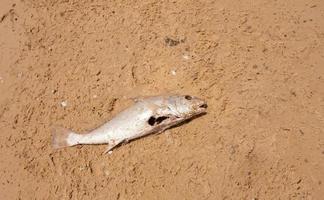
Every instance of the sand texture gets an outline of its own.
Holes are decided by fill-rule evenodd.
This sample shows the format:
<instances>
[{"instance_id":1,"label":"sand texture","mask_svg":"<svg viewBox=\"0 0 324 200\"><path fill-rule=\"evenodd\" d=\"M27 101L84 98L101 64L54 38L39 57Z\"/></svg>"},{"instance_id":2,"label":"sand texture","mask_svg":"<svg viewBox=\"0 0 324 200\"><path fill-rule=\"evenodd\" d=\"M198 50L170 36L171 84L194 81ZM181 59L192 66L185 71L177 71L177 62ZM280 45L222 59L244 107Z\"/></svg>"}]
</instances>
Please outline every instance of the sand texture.
<instances>
[{"instance_id":1,"label":"sand texture","mask_svg":"<svg viewBox=\"0 0 324 200\"><path fill-rule=\"evenodd\" d=\"M254 1L232 0L200 1L106 0L0 0L0 199L32 199L115 200L148 199L219 200L310 199L321 200L324 196L324 0L258 0ZM102 124L133 103L132 98L160 94L191 94L208 100L208 114L157 135L152 135L132 142L115 149L111 155L102 155L106 145L77 146L54 151L51 146L51 126L58 125L83 133Z\"/></svg>"}]
</instances>

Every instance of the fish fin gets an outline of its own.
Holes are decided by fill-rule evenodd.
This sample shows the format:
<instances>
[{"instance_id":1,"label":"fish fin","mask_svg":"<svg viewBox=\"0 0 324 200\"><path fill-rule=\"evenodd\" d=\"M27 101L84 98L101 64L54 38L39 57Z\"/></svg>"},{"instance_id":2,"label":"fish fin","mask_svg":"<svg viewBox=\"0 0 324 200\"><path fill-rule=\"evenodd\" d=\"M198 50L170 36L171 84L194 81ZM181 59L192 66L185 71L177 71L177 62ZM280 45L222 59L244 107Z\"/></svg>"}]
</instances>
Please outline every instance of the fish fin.
<instances>
[{"instance_id":1,"label":"fish fin","mask_svg":"<svg viewBox=\"0 0 324 200\"><path fill-rule=\"evenodd\" d=\"M76 134L71 131L71 130L61 127L53 127L51 128L52 136L52 147L56 149L70 146L74 146L75 145L74 143L72 144L67 141L69 140L67 140L70 134Z\"/></svg>"},{"instance_id":2,"label":"fish fin","mask_svg":"<svg viewBox=\"0 0 324 200\"><path fill-rule=\"evenodd\" d=\"M110 151L118 145L124 141L123 139L121 140L112 140L109 142L107 147L105 151L104 150L104 154L109 152Z\"/></svg>"}]
</instances>

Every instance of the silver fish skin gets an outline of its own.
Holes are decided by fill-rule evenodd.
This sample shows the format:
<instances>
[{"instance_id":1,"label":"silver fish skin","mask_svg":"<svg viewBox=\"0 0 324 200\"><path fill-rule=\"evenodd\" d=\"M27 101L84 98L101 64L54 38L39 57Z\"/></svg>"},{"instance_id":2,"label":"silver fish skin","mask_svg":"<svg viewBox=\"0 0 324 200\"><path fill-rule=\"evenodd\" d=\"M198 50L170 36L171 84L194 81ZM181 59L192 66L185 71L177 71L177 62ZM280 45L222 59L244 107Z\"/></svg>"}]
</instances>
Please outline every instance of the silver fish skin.
<instances>
[{"instance_id":1,"label":"silver fish skin","mask_svg":"<svg viewBox=\"0 0 324 200\"><path fill-rule=\"evenodd\" d=\"M99 127L85 134L79 134L67 129L60 127L56 127L52 128L52 144L54 148L60 148L82 144L108 144L106 152L111 150L119 144L125 142L154 133L159 133L188 119L206 112L208 103L200 98L188 95L172 95L170 96L158 96L141 99L136 100L135 104L118 114L111 120Z\"/></svg>"}]
</instances>

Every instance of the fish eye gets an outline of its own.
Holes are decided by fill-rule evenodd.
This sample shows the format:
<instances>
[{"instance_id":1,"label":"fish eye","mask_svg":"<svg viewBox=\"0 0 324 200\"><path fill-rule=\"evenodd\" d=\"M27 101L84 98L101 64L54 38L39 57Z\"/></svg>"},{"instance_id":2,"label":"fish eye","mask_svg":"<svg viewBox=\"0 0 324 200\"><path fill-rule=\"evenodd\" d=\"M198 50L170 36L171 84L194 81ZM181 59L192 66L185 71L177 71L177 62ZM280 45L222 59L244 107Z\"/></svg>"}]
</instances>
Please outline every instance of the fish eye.
<instances>
[{"instance_id":1,"label":"fish eye","mask_svg":"<svg viewBox=\"0 0 324 200\"><path fill-rule=\"evenodd\" d=\"M192 99L192 97L188 95L185 95L185 99L190 100Z\"/></svg>"}]
</instances>

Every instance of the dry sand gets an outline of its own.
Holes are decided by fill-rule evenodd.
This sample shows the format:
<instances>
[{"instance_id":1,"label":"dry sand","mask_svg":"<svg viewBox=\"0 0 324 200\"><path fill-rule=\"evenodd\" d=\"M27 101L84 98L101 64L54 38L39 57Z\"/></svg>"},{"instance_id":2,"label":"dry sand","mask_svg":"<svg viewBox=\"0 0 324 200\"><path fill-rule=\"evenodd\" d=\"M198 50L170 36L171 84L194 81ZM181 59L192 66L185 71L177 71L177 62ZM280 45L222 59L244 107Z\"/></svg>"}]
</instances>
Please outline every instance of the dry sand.
<instances>
[{"instance_id":1,"label":"dry sand","mask_svg":"<svg viewBox=\"0 0 324 200\"><path fill-rule=\"evenodd\" d=\"M320 0L267 0L247 1L239 0L197 1L102 1L58 1L2 0L0 4L0 104L0 199L193 199L323 199L324 193L324 2ZM192 94L205 98L209 104L208 114L183 125L160 134L137 140L114 150L111 155L102 155L106 145L81 146L55 151L51 148L50 125L59 125L81 132L85 132L100 125L131 104L131 97L156 95L168 93Z\"/></svg>"}]
</instances>

